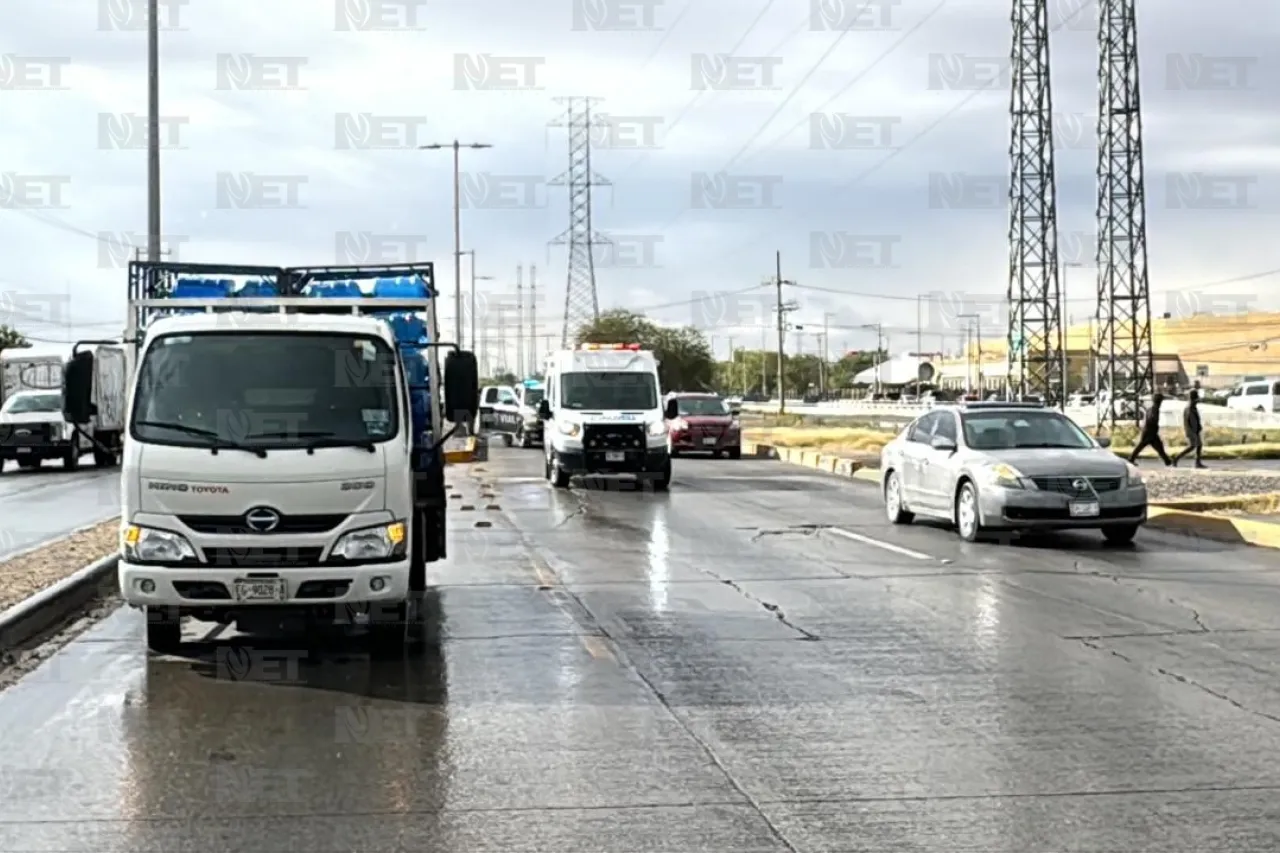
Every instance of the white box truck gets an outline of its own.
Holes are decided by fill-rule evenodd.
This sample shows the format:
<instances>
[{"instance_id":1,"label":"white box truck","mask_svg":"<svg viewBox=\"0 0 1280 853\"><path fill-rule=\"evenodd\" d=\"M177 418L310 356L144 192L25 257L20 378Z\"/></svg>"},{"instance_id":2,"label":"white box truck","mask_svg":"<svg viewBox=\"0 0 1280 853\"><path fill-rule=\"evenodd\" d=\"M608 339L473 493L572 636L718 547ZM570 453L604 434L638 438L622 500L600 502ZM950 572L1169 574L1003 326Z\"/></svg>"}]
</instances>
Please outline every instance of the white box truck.
<instances>
[{"instance_id":1,"label":"white box truck","mask_svg":"<svg viewBox=\"0 0 1280 853\"><path fill-rule=\"evenodd\" d=\"M23 469L33 469L50 460L60 461L67 470L77 470L83 455L92 453L96 467L112 467L117 464L122 448L127 375L126 351L118 344L94 343L85 345L36 346L3 350L0 358L0 462L14 461ZM64 412L62 382L66 365L74 359L84 361L90 370L92 412L82 425L68 421Z\"/></svg>"},{"instance_id":2,"label":"white box truck","mask_svg":"<svg viewBox=\"0 0 1280 853\"><path fill-rule=\"evenodd\" d=\"M322 622L366 628L374 655L401 656L417 639L411 630L427 587L426 566L446 556L445 432L441 391L453 423L471 423L479 404L475 355L453 350L440 368L438 335L433 264L425 263L368 266L287 268L132 261L125 337L132 369L121 475L120 593L127 604L147 612L146 645L157 654L181 653L183 618L236 626L241 633L257 634ZM63 379L71 420L85 421L91 408L86 362L71 362Z\"/></svg>"}]
</instances>

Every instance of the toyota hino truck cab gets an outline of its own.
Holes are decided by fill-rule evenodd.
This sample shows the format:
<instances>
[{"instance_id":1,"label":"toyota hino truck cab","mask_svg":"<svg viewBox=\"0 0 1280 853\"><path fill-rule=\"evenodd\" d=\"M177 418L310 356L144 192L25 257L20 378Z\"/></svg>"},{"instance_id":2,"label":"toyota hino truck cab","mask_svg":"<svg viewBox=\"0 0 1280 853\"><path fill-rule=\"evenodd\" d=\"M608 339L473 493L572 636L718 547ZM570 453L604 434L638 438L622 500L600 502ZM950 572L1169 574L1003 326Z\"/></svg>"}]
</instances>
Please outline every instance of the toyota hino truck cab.
<instances>
[{"instance_id":1,"label":"toyota hino truck cab","mask_svg":"<svg viewBox=\"0 0 1280 853\"><path fill-rule=\"evenodd\" d=\"M539 404L539 416L544 424L545 476L557 488L567 488L575 475L632 474L640 481L651 481L656 491L668 490L672 474L666 420L677 416L675 400L668 401L664 411L657 359L652 352L642 350L638 344L587 344L576 349L557 352L549 356L545 376L545 393Z\"/></svg>"},{"instance_id":2,"label":"toyota hino truck cab","mask_svg":"<svg viewBox=\"0 0 1280 853\"><path fill-rule=\"evenodd\" d=\"M469 423L477 407L478 381L473 355L452 351L439 371L433 266L429 263L362 267L276 268L133 261L125 340L131 348L132 377L123 454L119 584L125 602L147 613L147 644L153 652L172 654L181 651L181 619L189 616L255 633L318 622L366 625L374 654L402 654L414 635L407 631L426 585L426 564L445 557L444 404L453 408L452 422ZM78 423L89 415L88 364L77 358L66 367L63 384L67 420Z\"/></svg>"}]
</instances>

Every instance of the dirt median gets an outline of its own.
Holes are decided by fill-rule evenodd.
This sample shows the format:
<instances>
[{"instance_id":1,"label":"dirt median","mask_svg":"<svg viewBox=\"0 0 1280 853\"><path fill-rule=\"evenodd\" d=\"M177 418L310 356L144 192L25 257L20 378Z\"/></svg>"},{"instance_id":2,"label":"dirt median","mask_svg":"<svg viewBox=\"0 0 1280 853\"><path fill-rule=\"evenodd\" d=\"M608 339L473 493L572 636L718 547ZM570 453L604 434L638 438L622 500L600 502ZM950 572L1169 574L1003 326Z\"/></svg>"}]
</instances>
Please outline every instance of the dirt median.
<instances>
[{"instance_id":1,"label":"dirt median","mask_svg":"<svg viewBox=\"0 0 1280 853\"><path fill-rule=\"evenodd\" d=\"M0 612L54 584L84 567L99 560L118 549L119 519L112 519L6 560L0 561Z\"/></svg>"}]
</instances>

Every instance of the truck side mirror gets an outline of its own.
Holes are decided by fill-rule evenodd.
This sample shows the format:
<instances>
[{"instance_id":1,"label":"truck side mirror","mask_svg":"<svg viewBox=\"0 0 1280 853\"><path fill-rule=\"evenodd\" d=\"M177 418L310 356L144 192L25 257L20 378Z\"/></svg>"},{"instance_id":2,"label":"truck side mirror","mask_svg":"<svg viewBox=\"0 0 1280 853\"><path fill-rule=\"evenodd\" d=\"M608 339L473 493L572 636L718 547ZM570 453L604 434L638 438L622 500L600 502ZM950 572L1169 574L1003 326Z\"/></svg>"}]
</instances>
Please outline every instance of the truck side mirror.
<instances>
[{"instance_id":1,"label":"truck side mirror","mask_svg":"<svg viewBox=\"0 0 1280 853\"><path fill-rule=\"evenodd\" d=\"M673 420L679 417L679 412L678 401L674 399L668 399L664 408L664 418L668 420Z\"/></svg>"},{"instance_id":2,"label":"truck side mirror","mask_svg":"<svg viewBox=\"0 0 1280 853\"><path fill-rule=\"evenodd\" d=\"M479 409L480 397L478 367L474 353L466 351L450 351L446 356L444 368L444 396L449 418L453 423L469 424L473 421Z\"/></svg>"},{"instance_id":3,"label":"truck side mirror","mask_svg":"<svg viewBox=\"0 0 1280 853\"><path fill-rule=\"evenodd\" d=\"M545 397L538 403L538 416L541 420L546 421L551 419L553 415L549 402Z\"/></svg>"},{"instance_id":4,"label":"truck side mirror","mask_svg":"<svg viewBox=\"0 0 1280 853\"><path fill-rule=\"evenodd\" d=\"M63 416L71 424L86 424L91 420L94 413L92 397L94 366L94 355L88 351L82 351L74 355L64 366L62 382Z\"/></svg>"}]
</instances>

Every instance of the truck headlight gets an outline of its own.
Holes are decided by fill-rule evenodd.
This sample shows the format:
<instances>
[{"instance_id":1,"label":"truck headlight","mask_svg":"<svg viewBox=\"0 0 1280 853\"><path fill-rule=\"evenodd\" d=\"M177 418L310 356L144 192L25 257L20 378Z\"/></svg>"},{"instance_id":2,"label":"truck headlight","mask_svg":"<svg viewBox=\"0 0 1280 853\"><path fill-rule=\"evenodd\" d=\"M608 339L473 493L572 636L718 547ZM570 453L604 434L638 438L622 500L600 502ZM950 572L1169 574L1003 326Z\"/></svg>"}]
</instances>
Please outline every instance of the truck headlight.
<instances>
[{"instance_id":1,"label":"truck headlight","mask_svg":"<svg viewBox=\"0 0 1280 853\"><path fill-rule=\"evenodd\" d=\"M1142 476L1141 471L1136 465L1126 462L1128 484L1133 486L1144 485L1144 480Z\"/></svg>"},{"instance_id":2,"label":"truck headlight","mask_svg":"<svg viewBox=\"0 0 1280 853\"><path fill-rule=\"evenodd\" d=\"M667 433L667 427L664 421L657 421L649 424L647 428L648 435L654 437L665 436Z\"/></svg>"},{"instance_id":3,"label":"truck headlight","mask_svg":"<svg viewBox=\"0 0 1280 853\"><path fill-rule=\"evenodd\" d=\"M129 525L123 531L121 537L121 549L127 561L142 563L169 563L196 559L195 550L185 537L175 532Z\"/></svg>"},{"instance_id":4,"label":"truck headlight","mask_svg":"<svg viewBox=\"0 0 1280 853\"><path fill-rule=\"evenodd\" d=\"M581 427L578 423L561 422L557 424L560 432L565 435L571 437L575 437L581 433Z\"/></svg>"},{"instance_id":5,"label":"truck headlight","mask_svg":"<svg viewBox=\"0 0 1280 853\"><path fill-rule=\"evenodd\" d=\"M987 484L1012 489L1021 489L1026 488L1023 476L1015 467L1002 463L997 463L979 469L980 478Z\"/></svg>"},{"instance_id":6,"label":"truck headlight","mask_svg":"<svg viewBox=\"0 0 1280 853\"><path fill-rule=\"evenodd\" d=\"M351 560L371 560L392 558L400 556L405 552L407 536L406 525L402 522L395 522L390 524L351 531L340 537L330 553L330 557Z\"/></svg>"}]
</instances>

